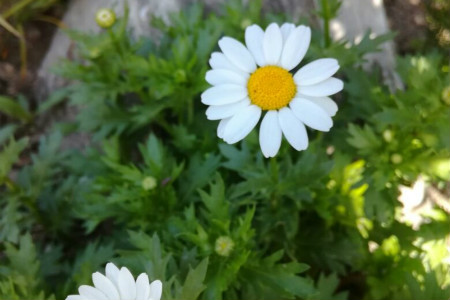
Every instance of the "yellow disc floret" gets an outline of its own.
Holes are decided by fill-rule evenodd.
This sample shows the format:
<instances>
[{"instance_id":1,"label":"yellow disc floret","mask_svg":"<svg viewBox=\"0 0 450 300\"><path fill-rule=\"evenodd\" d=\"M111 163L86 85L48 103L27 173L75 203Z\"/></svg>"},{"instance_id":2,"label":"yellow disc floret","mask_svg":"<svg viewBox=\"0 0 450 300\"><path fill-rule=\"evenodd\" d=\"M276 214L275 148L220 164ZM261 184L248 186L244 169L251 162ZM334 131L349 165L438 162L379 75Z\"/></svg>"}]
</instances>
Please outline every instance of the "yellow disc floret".
<instances>
[{"instance_id":1,"label":"yellow disc floret","mask_svg":"<svg viewBox=\"0 0 450 300\"><path fill-rule=\"evenodd\" d=\"M251 75L248 81L247 86L249 97L252 103L264 110L274 110L282 108L288 105L295 95L297 90L292 74L280 67L276 66L265 66L258 69L253 73Z\"/></svg>"}]
</instances>

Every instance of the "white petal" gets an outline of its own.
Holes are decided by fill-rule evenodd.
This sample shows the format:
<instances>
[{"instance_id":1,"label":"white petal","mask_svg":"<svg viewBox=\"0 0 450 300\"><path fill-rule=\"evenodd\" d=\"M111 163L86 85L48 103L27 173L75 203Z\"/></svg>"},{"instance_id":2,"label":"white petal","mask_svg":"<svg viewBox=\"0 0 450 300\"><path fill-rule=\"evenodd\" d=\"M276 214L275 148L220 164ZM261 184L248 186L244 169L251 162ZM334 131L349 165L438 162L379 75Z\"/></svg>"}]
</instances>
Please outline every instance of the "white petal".
<instances>
[{"instance_id":1,"label":"white petal","mask_svg":"<svg viewBox=\"0 0 450 300\"><path fill-rule=\"evenodd\" d=\"M143 273L138 276L138 277L136 281L136 300L146 300L149 298L150 292L150 285L148 277L148 275L144 273Z\"/></svg>"},{"instance_id":2,"label":"white petal","mask_svg":"<svg viewBox=\"0 0 450 300\"><path fill-rule=\"evenodd\" d=\"M239 111L250 105L250 100L249 98L245 98L244 100L238 102L225 105L214 106L210 106L206 111L206 115L208 120L218 120L231 117Z\"/></svg>"},{"instance_id":3,"label":"white petal","mask_svg":"<svg viewBox=\"0 0 450 300\"><path fill-rule=\"evenodd\" d=\"M313 85L305 86L298 86L297 89L298 93L303 95L317 97L329 96L339 92L343 89L343 82L339 79L332 77Z\"/></svg>"},{"instance_id":4,"label":"white petal","mask_svg":"<svg viewBox=\"0 0 450 300\"><path fill-rule=\"evenodd\" d=\"M278 152L281 145L282 135L280 126L278 120L278 113L275 109L267 112L261 123L259 135L259 140L261 148L263 154L266 158L270 157L274 157Z\"/></svg>"},{"instance_id":5,"label":"white petal","mask_svg":"<svg viewBox=\"0 0 450 300\"><path fill-rule=\"evenodd\" d=\"M203 104L210 105L222 105L237 102L243 99L247 96L247 87L231 84L223 84L225 85L220 85L212 87L203 92L201 96L201 100Z\"/></svg>"},{"instance_id":6,"label":"white petal","mask_svg":"<svg viewBox=\"0 0 450 300\"><path fill-rule=\"evenodd\" d=\"M97 272L92 275L92 279L95 287L106 295L108 299L113 300L118 299L120 298L119 293L116 287L113 283L112 281L102 274L98 272Z\"/></svg>"},{"instance_id":7,"label":"white petal","mask_svg":"<svg viewBox=\"0 0 450 300\"><path fill-rule=\"evenodd\" d=\"M283 41L281 32L279 26L275 23L271 23L267 28L264 35L263 44L263 50L267 66L268 65L277 65L280 59L280 57L283 47Z\"/></svg>"},{"instance_id":8,"label":"white petal","mask_svg":"<svg viewBox=\"0 0 450 300\"><path fill-rule=\"evenodd\" d=\"M301 61L305 55L309 47L311 38L311 31L309 27L303 26L299 26L293 30L288 37L284 45L280 61L280 66L288 70L295 68Z\"/></svg>"},{"instance_id":9,"label":"white petal","mask_svg":"<svg viewBox=\"0 0 450 300\"><path fill-rule=\"evenodd\" d=\"M120 270L118 280L118 284L120 295L122 300L134 300L136 297L136 284L133 277L131 273L126 267L122 267Z\"/></svg>"},{"instance_id":10,"label":"white petal","mask_svg":"<svg viewBox=\"0 0 450 300\"><path fill-rule=\"evenodd\" d=\"M280 29L282 33L283 41L283 43L285 43L287 39L290 34L296 27L293 23L284 23L281 27Z\"/></svg>"},{"instance_id":11,"label":"white petal","mask_svg":"<svg viewBox=\"0 0 450 300\"><path fill-rule=\"evenodd\" d=\"M228 37L223 37L218 43L220 48L227 59L237 67L242 70L246 72L251 73L256 69L256 65L252 55L244 45L240 42L232 38Z\"/></svg>"},{"instance_id":12,"label":"white petal","mask_svg":"<svg viewBox=\"0 0 450 300\"><path fill-rule=\"evenodd\" d=\"M223 136L226 126L228 123L230 119L231 118L226 118L228 119L222 119L219 123L217 130L217 135L219 138L223 138Z\"/></svg>"},{"instance_id":13,"label":"white petal","mask_svg":"<svg viewBox=\"0 0 450 300\"><path fill-rule=\"evenodd\" d=\"M71 295L67 296L65 300L90 300L82 296L78 295Z\"/></svg>"},{"instance_id":14,"label":"white petal","mask_svg":"<svg viewBox=\"0 0 450 300\"><path fill-rule=\"evenodd\" d=\"M106 266L105 271L106 277L111 280L112 283L117 287L118 287L118 283L119 269L112 263L108 263Z\"/></svg>"},{"instance_id":15,"label":"white petal","mask_svg":"<svg viewBox=\"0 0 450 300\"><path fill-rule=\"evenodd\" d=\"M294 77L295 82L300 86L312 85L320 82L325 80L329 78L336 73L339 68L338 60L330 58L325 58L323 59L319 59L312 62L304 66L298 70Z\"/></svg>"},{"instance_id":16,"label":"white petal","mask_svg":"<svg viewBox=\"0 0 450 300\"><path fill-rule=\"evenodd\" d=\"M261 108L255 105L250 105L233 116L230 120L225 128L223 135L223 139L229 144L235 143L241 140L246 137L257 124L261 115Z\"/></svg>"},{"instance_id":17,"label":"white petal","mask_svg":"<svg viewBox=\"0 0 450 300\"><path fill-rule=\"evenodd\" d=\"M296 151L305 150L308 146L308 138L305 126L298 118L297 119L290 108L285 107L279 110L278 116L278 120L283 133L286 139L294 149L298 150Z\"/></svg>"},{"instance_id":18,"label":"white petal","mask_svg":"<svg viewBox=\"0 0 450 300\"><path fill-rule=\"evenodd\" d=\"M229 61L223 53L217 52L213 52L209 61L210 66L214 69L225 69L244 74L248 74L249 73L243 71L235 66Z\"/></svg>"},{"instance_id":19,"label":"white petal","mask_svg":"<svg viewBox=\"0 0 450 300\"><path fill-rule=\"evenodd\" d=\"M159 280L154 280L150 285L150 295L149 300L160 300L162 293L162 282Z\"/></svg>"},{"instance_id":20,"label":"white petal","mask_svg":"<svg viewBox=\"0 0 450 300\"><path fill-rule=\"evenodd\" d=\"M208 83L212 85L229 84L236 84L244 86L247 84L248 78L248 74L244 75L243 74L245 73L238 73L225 69L214 69L207 72L205 78Z\"/></svg>"},{"instance_id":21,"label":"white petal","mask_svg":"<svg viewBox=\"0 0 450 300\"><path fill-rule=\"evenodd\" d=\"M102 292L95 288L90 286L85 285L81 285L78 290L80 295L81 296L87 299L92 300L108 300L108 298Z\"/></svg>"},{"instance_id":22,"label":"white petal","mask_svg":"<svg viewBox=\"0 0 450 300\"><path fill-rule=\"evenodd\" d=\"M303 98L294 98L289 104L295 116L306 125L314 129L322 131L329 131L333 124L331 117L319 106L311 101L307 99Z\"/></svg>"},{"instance_id":23,"label":"white petal","mask_svg":"<svg viewBox=\"0 0 450 300\"><path fill-rule=\"evenodd\" d=\"M263 49L263 45L264 31L257 25L251 25L246 28L245 35L245 39L246 45L248 49L253 56L255 60L257 65L261 66L265 65L265 59Z\"/></svg>"},{"instance_id":24,"label":"white petal","mask_svg":"<svg viewBox=\"0 0 450 300\"><path fill-rule=\"evenodd\" d=\"M315 97L305 96L301 96L301 97L309 100L321 107L330 117L334 116L338 110L338 106L337 105L331 98L327 97Z\"/></svg>"}]
</instances>

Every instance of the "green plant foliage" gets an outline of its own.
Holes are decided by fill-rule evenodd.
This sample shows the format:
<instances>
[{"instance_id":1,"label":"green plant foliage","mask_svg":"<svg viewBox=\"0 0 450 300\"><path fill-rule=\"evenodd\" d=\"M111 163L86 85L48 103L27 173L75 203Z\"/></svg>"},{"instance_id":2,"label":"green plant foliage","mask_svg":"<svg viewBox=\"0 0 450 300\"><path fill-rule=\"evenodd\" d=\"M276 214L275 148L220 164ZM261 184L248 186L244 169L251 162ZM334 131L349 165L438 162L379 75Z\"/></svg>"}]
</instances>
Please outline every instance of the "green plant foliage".
<instances>
[{"instance_id":1,"label":"green plant foliage","mask_svg":"<svg viewBox=\"0 0 450 300\"><path fill-rule=\"evenodd\" d=\"M7 264L2 266L0 270L0 289L2 298L7 299L54 299L54 296L45 296L44 291L40 290L42 283L40 273L39 275L40 264L37 258L37 253L30 234L26 234L21 237L17 247L10 243L6 243L4 252L7 259Z\"/></svg>"},{"instance_id":2,"label":"green plant foliage","mask_svg":"<svg viewBox=\"0 0 450 300\"><path fill-rule=\"evenodd\" d=\"M199 95L208 86L204 78L210 53L217 50L217 41L223 34L243 40L245 27L253 22L264 26L273 21L290 21L286 16L261 14L261 1L249 1L247 6L235 0L227 2L212 14L197 4L171 16L169 24L154 17L152 25L160 31L159 38L133 38L127 29L127 14L110 28L95 35L68 31L76 45L74 59L61 62L54 71L74 81L72 85L56 92L33 111L13 109L17 117L29 123L11 123L0 129L0 240L0 299L64 299L81 285L91 283L91 273L102 272L107 261L129 268L135 276L142 272L163 282L163 299L446 299L450 298L449 217L445 211L450 175L450 92L448 59L437 52L397 58L397 69L406 89L392 92L383 84L379 70L367 71L362 68L366 54L377 51L392 33L372 39L368 32L358 45L343 41L324 43L325 33L315 27L305 63L323 57L336 57L342 66L337 75L345 81L344 91L335 97L339 110L329 133L308 132L310 142L307 150L298 153L284 142L276 158L264 159L259 148L258 135L254 131L243 141L235 145L224 144L216 137L216 122L208 121ZM76 107L79 111L74 121L56 124L36 141L37 121L63 104ZM400 192L411 186L419 177L426 182L425 201L410 212L399 200ZM67 142L74 134L88 135L90 143L81 149L68 149ZM318 14L326 19L336 14L340 2L333 1ZM428 188L439 194L441 202L433 198Z\"/></svg>"}]
</instances>

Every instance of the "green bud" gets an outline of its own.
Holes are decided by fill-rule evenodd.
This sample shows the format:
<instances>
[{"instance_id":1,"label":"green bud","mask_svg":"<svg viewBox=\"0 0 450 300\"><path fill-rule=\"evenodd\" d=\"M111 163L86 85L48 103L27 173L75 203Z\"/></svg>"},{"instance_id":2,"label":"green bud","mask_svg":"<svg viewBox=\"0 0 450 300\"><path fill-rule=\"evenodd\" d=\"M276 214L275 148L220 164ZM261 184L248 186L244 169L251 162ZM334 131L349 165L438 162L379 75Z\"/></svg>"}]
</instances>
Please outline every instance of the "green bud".
<instances>
[{"instance_id":1,"label":"green bud","mask_svg":"<svg viewBox=\"0 0 450 300\"><path fill-rule=\"evenodd\" d=\"M426 133L424 134L421 135L421 136L425 145L429 147L434 147L438 144L439 140L438 139L435 135Z\"/></svg>"},{"instance_id":2,"label":"green bud","mask_svg":"<svg viewBox=\"0 0 450 300\"><path fill-rule=\"evenodd\" d=\"M384 131L383 132L382 134L384 139L387 143L390 143L393 139L394 135L392 131L388 129Z\"/></svg>"},{"instance_id":3,"label":"green bud","mask_svg":"<svg viewBox=\"0 0 450 300\"><path fill-rule=\"evenodd\" d=\"M187 81L187 75L185 71L181 69L179 69L175 71L173 75L175 83L182 83Z\"/></svg>"},{"instance_id":4,"label":"green bud","mask_svg":"<svg viewBox=\"0 0 450 300\"><path fill-rule=\"evenodd\" d=\"M251 20L246 18L242 20L241 24L240 24L242 29L246 29L247 27L251 25Z\"/></svg>"},{"instance_id":5,"label":"green bud","mask_svg":"<svg viewBox=\"0 0 450 300\"><path fill-rule=\"evenodd\" d=\"M222 236L218 238L217 239L215 243L215 251L218 255L226 257L229 256L234 247L234 243L232 239L230 237L226 236Z\"/></svg>"},{"instance_id":6,"label":"green bud","mask_svg":"<svg viewBox=\"0 0 450 300\"><path fill-rule=\"evenodd\" d=\"M96 22L101 28L105 28L105 29L109 28L114 24L116 20L116 16L114 11L110 9L103 8L99 10L98 10L95 18Z\"/></svg>"},{"instance_id":7,"label":"green bud","mask_svg":"<svg viewBox=\"0 0 450 300\"><path fill-rule=\"evenodd\" d=\"M411 144L415 149L419 149L423 147L423 144L421 140L416 138L412 140L411 139Z\"/></svg>"},{"instance_id":8,"label":"green bud","mask_svg":"<svg viewBox=\"0 0 450 300\"><path fill-rule=\"evenodd\" d=\"M394 164L399 164L401 163L403 159L402 155L401 155L397 153L393 154L392 154L391 158L391 162Z\"/></svg>"},{"instance_id":9,"label":"green bud","mask_svg":"<svg viewBox=\"0 0 450 300\"><path fill-rule=\"evenodd\" d=\"M102 51L101 50L100 48L96 47L89 50L89 56L91 59L95 59L99 57L100 56Z\"/></svg>"},{"instance_id":10,"label":"green bud","mask_svg":"<svg viewBox=\"0 0 450 300\"><path fill-rule=\"evenodd\" d=\"M326 185L326 186L328 189L332 189L336 187L337 184L335 180L331 179Z\"/></svg>"},{"instance_id":11,"label":"green bud","mask_svg":"<svg viewBox=\"0 0 450 300\"><path fill-rule=\"evenodd\" d=\"M141 184L143 189L147 191L154 189L157 185L156 179L154 177L148 176L143 179Z\"/></svg>"},{"instance_id":12,"label":"green bud","mask_svg":"<svg viewBox=\"0 0 450 300\"><path fill-rule=\"evenodd\" d=\"M447 86L447 87L443 89L442 93L441 97L442 95L442 100L445 104L450 105L450 86Z\"/></svg>"}]
</instances>

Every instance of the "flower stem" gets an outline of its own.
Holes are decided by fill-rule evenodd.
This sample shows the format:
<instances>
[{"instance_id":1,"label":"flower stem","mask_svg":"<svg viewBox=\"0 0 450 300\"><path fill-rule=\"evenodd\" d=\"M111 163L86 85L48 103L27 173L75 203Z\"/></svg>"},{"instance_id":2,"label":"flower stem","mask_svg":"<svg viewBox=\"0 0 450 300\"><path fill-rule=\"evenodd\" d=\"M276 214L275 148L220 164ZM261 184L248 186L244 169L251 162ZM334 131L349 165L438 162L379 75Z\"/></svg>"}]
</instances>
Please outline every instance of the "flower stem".
<instances>
[{"instance_id":1,"label":"flower stem","mask_svg":"<svg viewBox=\"0 0 450 300\"><path fill-rule=\"evenodd\" d=\"M276 189L277 191L277 187L279 180L279 167L275 157L270 158L270 165L272 181L274 185L274 189L270 197L271 209L276 210L278 206L278 199Z\"/></svg>"},{"instance_id":2,"label":"flower stem","mask_svg":"<svg viewBox=\"0 0 450 300\"><path fill-rule=\"evenodd\" d=\"M329 22L331 18L330 9L329 5L328 0L321 0L322 15L323 19L324 35L324 41L325 47L329 47L331 43L330 35L329 30Z\"/></svg>"},{"instance_id":3,"label":"flower stem","mask_svg":"<svg viewBox=\"0 0 450 300\"><path fill-rule=\"evenodd\" d=\"M107 31L109 35L115 49L120 57L121 58L125 57L124 56L123 53L122 48L119 41L116 36L112 29L108 28Z\"/></svg>"},{"instance_id":4,"label":"flower stem","mask_svg":"<svg viewBox=\"0 0 450 300\"><path fill-rule=\"evenodd\" d=\"M188 102L188 124L192 124L194 117L194 103L192 97Z\"/></svg>"},{"instance_id":5,"label":"flower stem","mask_svg":"<svg viewBox=\"0 0 450 300\"><path fill-rule=\"evenodd\" d=\"M272 157L270 160L270 165L272 178L275 183L279 182L278 181L278 174L279 168L275 157Z\"/></svg>"}]
</instances>

